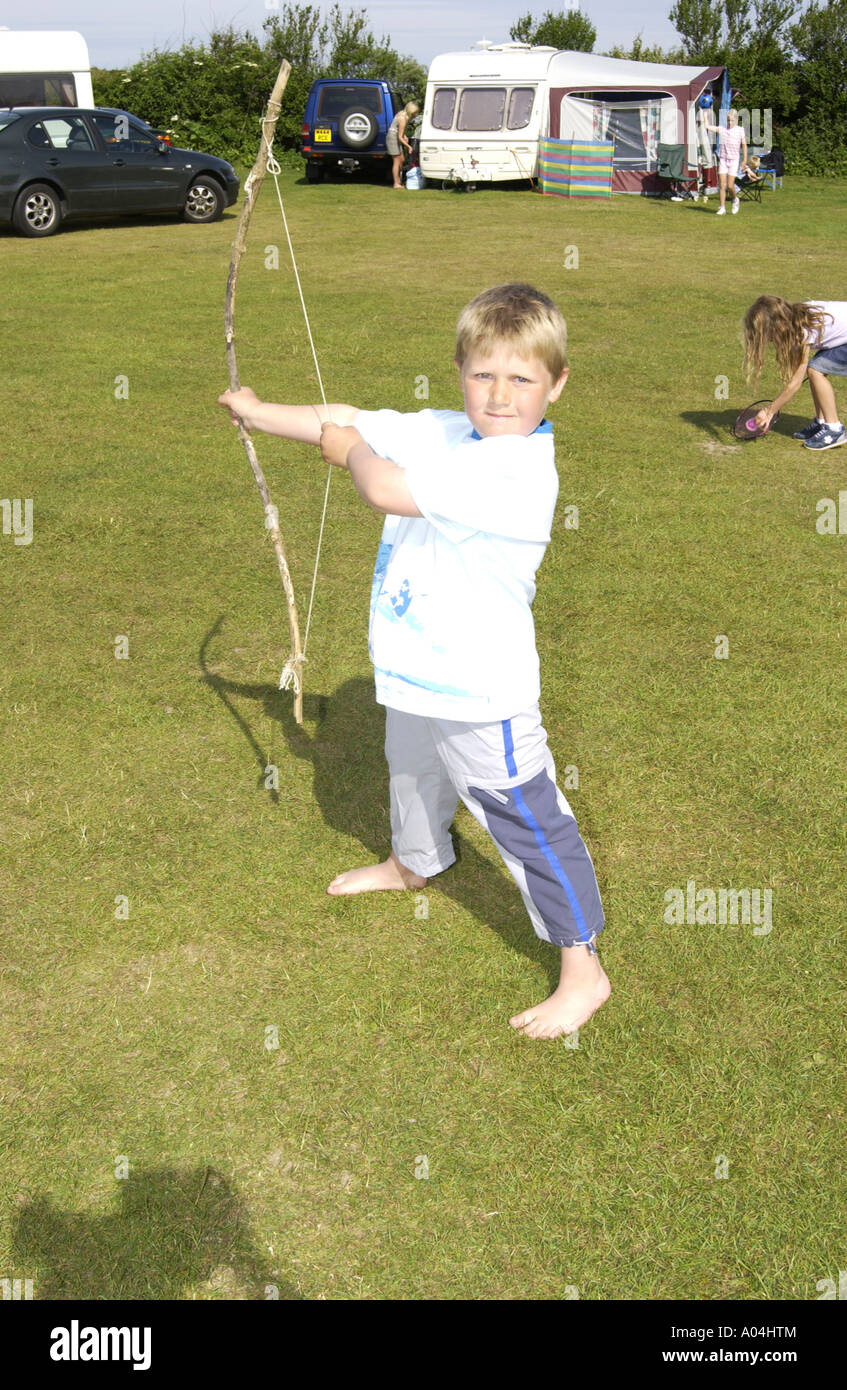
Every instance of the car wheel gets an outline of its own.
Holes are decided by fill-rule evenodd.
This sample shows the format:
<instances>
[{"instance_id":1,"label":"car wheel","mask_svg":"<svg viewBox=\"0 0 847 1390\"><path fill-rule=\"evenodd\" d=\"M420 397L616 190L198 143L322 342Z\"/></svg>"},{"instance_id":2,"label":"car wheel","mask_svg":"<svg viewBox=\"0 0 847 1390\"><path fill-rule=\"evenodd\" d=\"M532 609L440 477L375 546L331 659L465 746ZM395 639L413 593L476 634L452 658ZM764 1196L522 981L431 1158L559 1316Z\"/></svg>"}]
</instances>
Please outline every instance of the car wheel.
<instances>
[{"instance_id":1,"label":"car wheel","mask_svg":"<svg viewBox=\"0 0 847 1390\"><path fill-rule=\"evenodd\" d=\"M183 211L184 220L191 223L207 223L218 219L222 216L224 205L224 194L219 184L213 179L204 175L196 179L189 187Z\"/></svg>"},{"instance_id":2,"label":"car wheel","mask_svg":"<svg viewBox=\"0 0 847 1390\"><path fill-rule=\"evenodd\" d=\"M308 183L317 183L321 181L323 176L323 167L319 162L309 160L306 164L306 179Z\"/></svg>"},{"instance_id":3,"label":"car wheel","mask_svg":"<svg viewBox=\"0 0 847 1390\"><path fill-rule=\"evenodd\" d=\"M59 230L62 216L60 199L55 190L46 184L32 184L19 195L15 205L13 215L13 224L17 231L28 237L44 237L54 234Z\"/></svg>"},{"instance_id":4,"label":"car wheel","mask_svg":"<svg viewBox=\"0 0 847 1390\"><path fill-rule=\"evenodd\" d=\"M338 121L338 134L340 141L349 148L356 150L365 149L373 143L378 133L378 124L373 114L364 108L354 106L343 112Z\"/></svg>"}]
</instances>

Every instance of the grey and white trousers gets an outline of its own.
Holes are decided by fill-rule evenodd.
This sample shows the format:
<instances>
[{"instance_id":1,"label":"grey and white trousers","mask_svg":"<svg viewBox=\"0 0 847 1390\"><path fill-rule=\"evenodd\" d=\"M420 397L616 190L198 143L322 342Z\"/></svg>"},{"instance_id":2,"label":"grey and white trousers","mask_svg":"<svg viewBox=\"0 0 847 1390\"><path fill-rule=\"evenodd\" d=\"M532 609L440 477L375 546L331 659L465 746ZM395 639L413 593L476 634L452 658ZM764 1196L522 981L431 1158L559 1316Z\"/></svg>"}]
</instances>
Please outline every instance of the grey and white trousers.
<instances>
[{"instance_id":1,"label":"grey and white trousers","mask_svg":"<svg viewBox=\"0 0 847 1390\"><path fill-rule=\"evenodd\" d=\"M603 928L604 916L592 861L580 836L572 810L556 784L554 764L537 705L512 719L476 724L425 717L387 708L385 750L390 772L390 806L393 853L411 872L430 878L456 862L450 829L460 798L491 837L518 886L535 931L541 939L557 946L585 945L594 954L596 937Z\"/></svg>"}]
</instances>

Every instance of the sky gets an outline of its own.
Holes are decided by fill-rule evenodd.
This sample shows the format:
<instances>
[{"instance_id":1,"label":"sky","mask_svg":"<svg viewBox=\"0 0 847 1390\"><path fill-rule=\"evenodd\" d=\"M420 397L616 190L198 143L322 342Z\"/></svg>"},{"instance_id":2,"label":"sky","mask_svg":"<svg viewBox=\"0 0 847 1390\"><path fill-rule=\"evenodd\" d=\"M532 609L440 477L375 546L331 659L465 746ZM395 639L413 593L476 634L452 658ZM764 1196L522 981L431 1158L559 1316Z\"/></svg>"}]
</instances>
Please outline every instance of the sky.
<instances>
[{"instance_id":1,"label":"sky","mask_svg":"<svg viewBox=\"0 0 847 1390\"><path fill-rule=\"evenodd\" d=\"M210 32L231 26L260 35L263 21L274 12L274 0L19 0L17 0L0 0L0 25L13 29L70 29L79 31L87 41L92 67L128 67L146 51L178 48L189 39L205 40ZM341 0L342 8L366 9L371 30L377 38L387 35L396 51L411 55L426 66L437 53L470 47L483 37L495 42L508 40L510 25L527 11L537 15L566 8L569 0L486 0L413 0ZM639 31L646 42L668 47L678 44L678 36L666 16L674 0L640 0L636 7L630 0L582 0L582 8L597 29L597 53L617 43L628 45Z\"/></svg>"}]
</instances>

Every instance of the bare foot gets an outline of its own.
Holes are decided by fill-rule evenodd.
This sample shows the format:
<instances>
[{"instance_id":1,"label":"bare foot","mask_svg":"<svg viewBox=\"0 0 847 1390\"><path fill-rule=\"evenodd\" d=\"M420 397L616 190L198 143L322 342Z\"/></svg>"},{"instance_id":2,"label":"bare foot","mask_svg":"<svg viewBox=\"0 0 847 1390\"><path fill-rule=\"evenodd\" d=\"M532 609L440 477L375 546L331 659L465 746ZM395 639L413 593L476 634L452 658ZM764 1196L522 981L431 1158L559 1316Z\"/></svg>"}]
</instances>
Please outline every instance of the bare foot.
<instances>
[{"instance_id":1,"label":"bare foot","mask_svg":"<svg viewBox=\"0 0 847 1390\"><path fill-rule=\"evenodd\" d=\"M383 863L344 872L338 875L327 888L327 893L334 896L388 889L392 890L421 889L426 885L427 879L413 873L398 861L393 854Z\"/></svg>"},{"instance_id":2,"label":"bare foot","mask_svg":"<svg viewBox=\"0 0 847 1390\"><path fill-rule=\"evenodd\" d=\"M610 982L597 957L591 955L582 947L562 948L562 975L559 985L552 995L539 1005L528 1009L510 1019L511 1025L526 1036L534 1038L552 1039L574 1032L583 1025L608 998L611 992Z\"/></svg>"}]
</instances>

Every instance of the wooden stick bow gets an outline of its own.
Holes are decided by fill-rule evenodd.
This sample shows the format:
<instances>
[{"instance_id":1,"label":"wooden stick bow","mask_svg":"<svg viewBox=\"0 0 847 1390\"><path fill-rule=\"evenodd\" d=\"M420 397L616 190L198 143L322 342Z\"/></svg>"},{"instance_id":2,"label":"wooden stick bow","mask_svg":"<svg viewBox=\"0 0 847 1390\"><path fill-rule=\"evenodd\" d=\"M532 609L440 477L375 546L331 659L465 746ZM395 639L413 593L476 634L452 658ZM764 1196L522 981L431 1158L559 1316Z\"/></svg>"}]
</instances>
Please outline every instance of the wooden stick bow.
<instances>
[{"instance_id":1,"label":"wooden stick bow","mask_svg":"<svg viewBox=\"0 0 847 1390\"><path fill-rule=\"evenodd\" d=\"M262 121L262 136L258 156L244 184L244 199L232 251L226 292L225 315L226 350L230 389L236 391L240 389L235 347L234 313L236 288L240 263L246 244L247 233L254 206L266 172L283 95L291 69L285 58L282 63ZM273 503L249 430L239 420L238 433L243 444L264 506L267 527L273 544L287 604L291 646L291 652L282 671L280 687L286 689L293 686L295 720L302 725L303 711L302 670L305 659L301 644L299 624L292 582L279 527L277 510Z\"/></svg>"}]
</instances>

